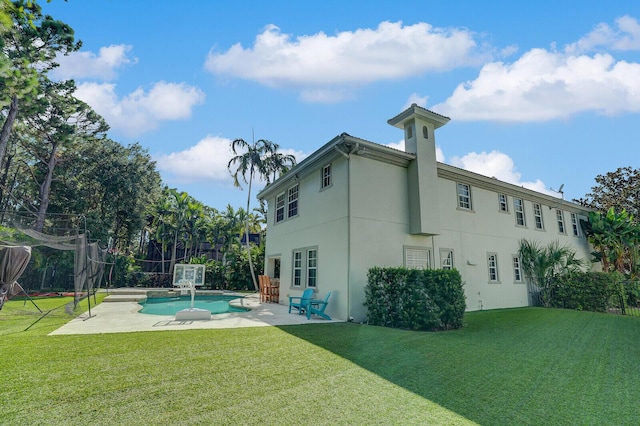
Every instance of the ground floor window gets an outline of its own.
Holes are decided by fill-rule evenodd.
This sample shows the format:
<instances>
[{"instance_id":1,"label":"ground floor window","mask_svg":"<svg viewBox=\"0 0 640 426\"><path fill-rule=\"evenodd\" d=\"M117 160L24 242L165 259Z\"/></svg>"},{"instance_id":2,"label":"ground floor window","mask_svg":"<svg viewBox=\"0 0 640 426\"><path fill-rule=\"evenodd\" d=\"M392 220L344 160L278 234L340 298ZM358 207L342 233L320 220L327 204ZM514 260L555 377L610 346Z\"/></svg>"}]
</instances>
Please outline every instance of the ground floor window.
<instances>
[{"instance_id":1,"label":"ground floor window","mask_svg":"<svg viewBox=\"0 0 640 426\"><path fill-rule=\"evenodd\" d=\"M499 283L498 262L497 253L487 253L488 270L488 274L489 282L494 283Z\"/></svg>"},{"instance_id":2,"label":"ground floor window","mask_svg":"<svg viewBox=\"0 0 640 426\"><path fill-rule=\"evenodd\" d=\"M454 268L454 261L453 250L447 249L441 249L440 251L441 267L443 270L450 270Z\"/></svg>"},{"instance_id":3,"label":"ground floor window","mask_svg":"<svg viewBox=\"0 0 640 426\"><path fill-rule=\"evenodd\" d=\"M292 256L293 257L292 264L293 268L292 275L292 287L304 287L317 288L318 276L318 252L317 247L309 247L311 248L299 249L294 250Z\"/></svg>"},{"instance_id":4,"label":"ground floor window","mask_svg":"<svg viewBox=\"0 0 640 426\"><path fill-rule=\"evenodd\" d=\"M512 257L514 276L514 282L518 283L522 283L523 282L523 278L521 264L520 260L518 256L514 256Z\"/></svg>"}]
</instances>

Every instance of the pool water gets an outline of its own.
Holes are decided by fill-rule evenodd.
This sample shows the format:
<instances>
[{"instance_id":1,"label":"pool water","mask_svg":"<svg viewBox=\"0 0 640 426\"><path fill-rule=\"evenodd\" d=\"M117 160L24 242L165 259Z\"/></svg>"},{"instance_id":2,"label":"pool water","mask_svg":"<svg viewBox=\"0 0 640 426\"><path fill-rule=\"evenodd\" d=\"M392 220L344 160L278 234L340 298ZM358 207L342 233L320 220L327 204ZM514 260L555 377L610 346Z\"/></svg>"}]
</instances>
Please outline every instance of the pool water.
<instances>
[{"instance_id":1,"label":"pool water","mask_svg":"<svg viewBox=\"0 0 640 426\"><path fill-rule=\"evenodd\" d=\"M169 298L149 298L144 302L138 303L143 307L139 312L144 314L161 315L174 315L181 310L191 308L191 295ZM207 295L200 296L195 295L194 306L196 308L208 310L213 314L217 314L235 312L244 312L250 309L235 307L228 304L230 300L241 298L243 296Z\"/></svg>"}]
</instances>

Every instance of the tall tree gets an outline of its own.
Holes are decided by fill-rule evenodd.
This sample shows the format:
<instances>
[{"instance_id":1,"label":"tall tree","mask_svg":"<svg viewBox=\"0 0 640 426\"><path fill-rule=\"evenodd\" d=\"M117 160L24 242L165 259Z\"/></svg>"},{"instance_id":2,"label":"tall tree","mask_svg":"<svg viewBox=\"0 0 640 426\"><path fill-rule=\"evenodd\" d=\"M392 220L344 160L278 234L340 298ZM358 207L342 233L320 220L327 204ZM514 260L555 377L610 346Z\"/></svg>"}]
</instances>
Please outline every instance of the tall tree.
<instances>
[{"instance_id":1,"label":"tall tree","mask_svg":"<svg viewBox=\"0 0 640 426\"><path fill-rule=\"evenodd\" d=\"M58 65L54 61L57 54L66 54L80 49L81 43L74 40L74 32L71 27L48 16L43 16L40 6L34 1L16 0L8 10L13 22L11 29L2 33L0 58L5 65L0 73L0 107L6 110L6 116L0 132L0 162L4 159L7 143L19 110L20 99L31 99L37 94L39 76L43 76Z\"/></svg>"},{"instance_id":2,"label":"tall tree","mask_svg":"<svg viewBox=\"0 0 640 426\"><path fill-rule=\"evenodd\" d=\"M40 164L44 168L39 186L39 207L36 222L35 229L39 231L43 229L44 222L50 200L50 191L56 165L65 159L65 150L83 139L90 139L94 140L104 138L108 127L105 121L85 103L73 97L75 89L75 84L72 80L61 82L53 82L44 77L41 84L42 92L38 97L33 113L27 118L33 132L32 147L32 153L40 159Z\"/></svg>"},{"instance_id":3,"label":"tall tree","mask_svg":"<svg viewBox=\"0 0 640 426\"><path fill-rule=\"evenodd\" d=\"M246 212L250 212L251 193L253 181L255 177L268 181L271 175L274 171L273 155L278 152L279 146L271 141L261 139L252 143L249 143L242 139L236 139L230 144L234 155L228 163L228 168L234 180L234 186L241 188L239 177L248 185L247 197ZM254 270L253 263L251 257L251 251L249 237L249 218L248 215L245 221L246 248L249 260L250 272L255 291L259 289Z\"/></svg>"},{"instance_id":4,"label":"tall tree","mask_svg":"<svg viewBox=\"0 0 640 426\"><path fill-rule=\"evenodd\" d=\"M598 175L595 179L597 184L591 188L591 192L584 197L575 201L581 204L594 209L604 214L611 208L618 212L625 211L635 218L633 222L637 222L640 217L640 170L629 167L621 167L614 171L602 175Z\"/></svg>"}]
</instances>

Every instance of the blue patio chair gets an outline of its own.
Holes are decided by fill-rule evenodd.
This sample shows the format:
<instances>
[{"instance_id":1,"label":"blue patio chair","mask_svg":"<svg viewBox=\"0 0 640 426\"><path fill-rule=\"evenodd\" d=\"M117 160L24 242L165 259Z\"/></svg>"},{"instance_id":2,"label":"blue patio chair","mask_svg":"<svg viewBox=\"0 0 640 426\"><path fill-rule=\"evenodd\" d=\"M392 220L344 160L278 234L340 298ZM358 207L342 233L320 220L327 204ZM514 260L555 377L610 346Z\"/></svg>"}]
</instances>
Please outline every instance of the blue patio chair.
<instances>
[{"instance_id":1,"label":"blue patio chair","mask_svg":"<svg viewBox=\"0 0 640 426\"><path fill-rule=\"evenodd\" d=\"M313 297L313 288L306 288L301 297L295 296L289 296L289 313L291 313L291 309L294 308L298 310L298 314L302 314L302 312L308 311L308 306L309 302Z\"/></svg>"},{"instance_id":2,"label":"blue patio chair","mask_svg":"<svg viewBox=\"0 0 640 426\"><path fill-rule=\"evenodd\" d=\"M308 304L308 308L306 312L307 319L311 319L311 315L317 315L327 320L331 320L331 318L324 312L328 304L328 302L331 292L328 292L323 300L314 299L310 300Z\"/></svg>"}]
</instances>

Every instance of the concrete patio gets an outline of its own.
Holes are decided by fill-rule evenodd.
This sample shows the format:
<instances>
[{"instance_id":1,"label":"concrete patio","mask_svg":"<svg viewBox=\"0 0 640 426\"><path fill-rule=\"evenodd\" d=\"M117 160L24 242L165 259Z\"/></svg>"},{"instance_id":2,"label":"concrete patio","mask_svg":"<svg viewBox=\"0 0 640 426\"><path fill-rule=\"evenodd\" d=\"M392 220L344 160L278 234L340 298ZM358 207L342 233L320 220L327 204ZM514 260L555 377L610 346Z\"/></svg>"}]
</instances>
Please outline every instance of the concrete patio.
<instances>
[{"instance_id":1,"label":"concrete patio","mask_svg":"<svg viewBox=\"0 0 640 426\"><path fill-rule=\"evenodd\" d=\"M50 335L91 334L152 331L227 328L253 327L338 322L314 318L307 320L306 316L295 313L288 314L288 306L274 303L260 303L258 294L253 294L231 301L230 304L251 309L246 312L229 313L212 315L211 320L200 320L176 321L174 316L140 314L141 306L136 301L147 295L144 290L137 293L129 291L124 294L111 294L100 304L91 309L91 317L86 313L68 323L54 331Z\"/></svg>"}]
</instances>

